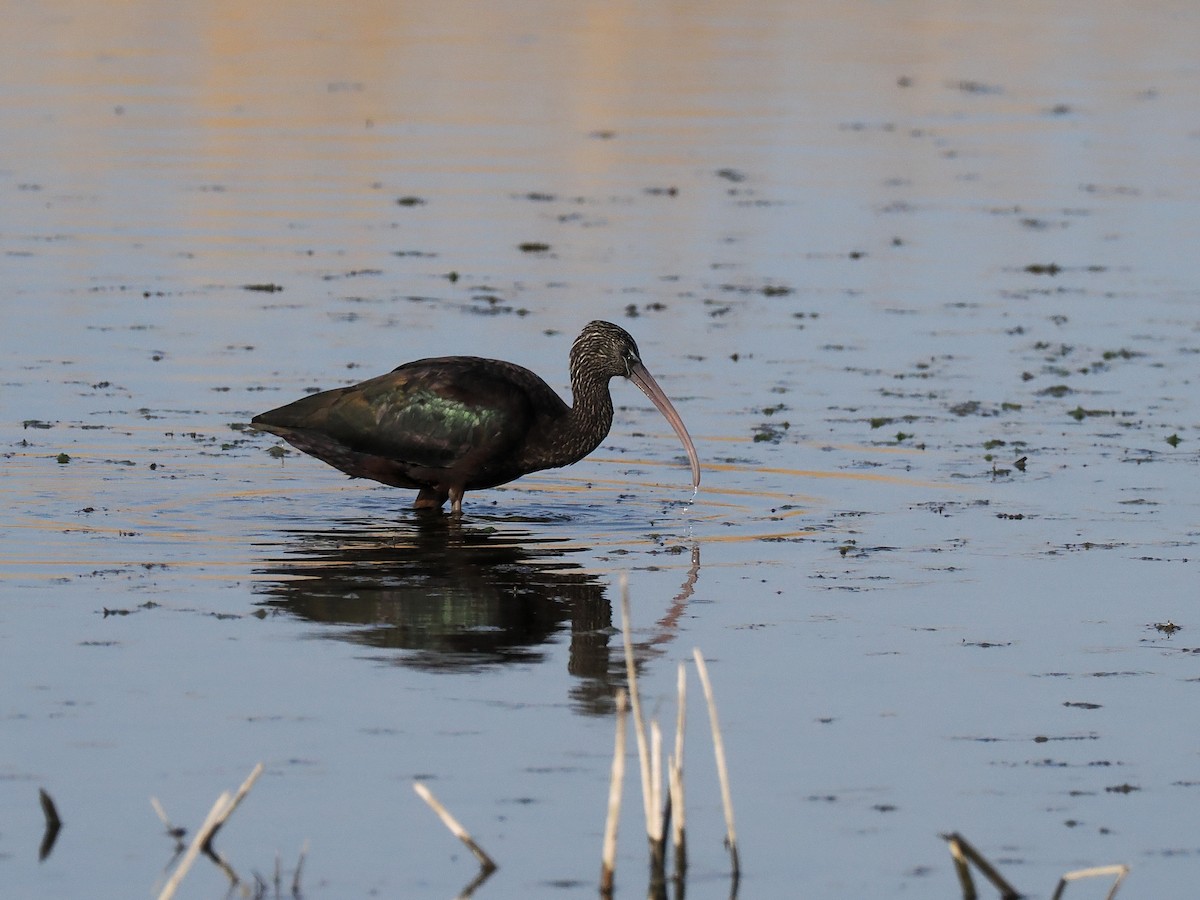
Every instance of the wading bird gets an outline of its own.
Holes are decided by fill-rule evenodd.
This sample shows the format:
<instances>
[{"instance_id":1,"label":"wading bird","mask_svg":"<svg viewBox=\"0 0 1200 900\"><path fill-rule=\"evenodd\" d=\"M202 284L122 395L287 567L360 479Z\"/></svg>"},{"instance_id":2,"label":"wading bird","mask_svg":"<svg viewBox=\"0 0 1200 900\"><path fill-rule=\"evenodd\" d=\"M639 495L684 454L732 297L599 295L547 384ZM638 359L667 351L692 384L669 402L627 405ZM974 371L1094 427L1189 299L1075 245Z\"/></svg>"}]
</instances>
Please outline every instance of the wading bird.
<instances>
[{"instance_id":1,"label":"wading bird","mask_svg":"<svg viewBox=\"0 0 1200 900\"><path fill-rule=\"evenodd\" d=\"M569 354L573 403L570 407L539 376L520 366L500 360L461 356L424 359L402 365L391 372L354 385L314 394L255 417L251 423L349 475L418 491L414 506L419 509L440 509L449 498L453 514L460 514L464 492L497 486L538 470L569 465L585 457L608 436L614 416L608 381L615 376L625 376L644 392L672 426L688 454L694 489L700 481L699 459L692 441L676 410L643 364L635 341L624 329L605 321L592 321L575 340Z\"/></svg>"}]
</instances>

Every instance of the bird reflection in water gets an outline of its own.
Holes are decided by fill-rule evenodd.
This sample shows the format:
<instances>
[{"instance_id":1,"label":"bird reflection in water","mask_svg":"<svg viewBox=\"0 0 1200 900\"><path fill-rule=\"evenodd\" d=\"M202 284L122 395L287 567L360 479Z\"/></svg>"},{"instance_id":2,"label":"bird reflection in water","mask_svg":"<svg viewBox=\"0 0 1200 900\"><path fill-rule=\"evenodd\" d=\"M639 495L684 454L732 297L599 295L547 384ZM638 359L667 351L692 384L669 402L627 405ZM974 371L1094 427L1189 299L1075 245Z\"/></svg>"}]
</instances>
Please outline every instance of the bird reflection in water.
<instances>
[{"instance_id":1,"label":"bird reflection in water","mask_svg":"<svg viewBox=\"0 0 1200 900\"><path fill-rule=\"evenodd\" d=\"M256 591L267 596L260 605L310 621L345 627L323 631L320 635L397 653L377 657L400 665L440 671L476 671L500 664L540 662L548 656L545 646L561 632L570 628L569 672L580 680L571 686L571 699L578 710L591 715L611 713L615 687L625 682L619 639L612 653L612 604L605 596L605 584L571 558L583 549L504 521L477 524L419 512L385 527L366 521L349 521L323 530L290 530L284 556L268 560L258 573L264 577ZM678 598L642 646L641 657L660 655L659 645L670 641L699 571L699 547L692 549L691 568Z\"/></svg>"}]
</instances>

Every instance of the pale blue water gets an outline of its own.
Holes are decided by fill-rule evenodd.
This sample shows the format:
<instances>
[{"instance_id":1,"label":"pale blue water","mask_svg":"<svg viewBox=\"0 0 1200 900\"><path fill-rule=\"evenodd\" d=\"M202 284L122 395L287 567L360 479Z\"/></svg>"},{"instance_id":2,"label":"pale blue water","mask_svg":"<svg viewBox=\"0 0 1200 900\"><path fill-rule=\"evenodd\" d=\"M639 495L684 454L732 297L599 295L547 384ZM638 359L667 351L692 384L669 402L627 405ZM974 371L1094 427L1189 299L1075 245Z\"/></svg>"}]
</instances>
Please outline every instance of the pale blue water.
<instances>
[{"instance_id":1,"label":"pale blue water","mask_svg":"<svg viewBox=\"0 0 1200 900\"><path fill-rule=\"evenodd\" d=\"M153 897L173 853L147 798L189 829L261 759L267 771L215 842L243 879L291 868L307 840L303 896L452 896L474 877L474 862L410 791L414 777L428 782L501 865L476 897L589 896L595 892L612 741L611 692L624 682L614 584L628 573L645 701L673 739L675 665L699 646L710 660L730 762L747 897L957 895L941 832L961 831L1027 895L1047 898L1065 870L1122 861L1133 867L1122 897L1188 897L1200 872L1194 809L1200 769L1192 710L1196 685L1197 404L1197 13L1185 4L1014 4L986 8L774 5L631 6L308 4L230 11L206 5L12 9L0 56L0 238L4 291L0 363L0 882L13 897ZM420 524L408 493L355 482L239 428L257 411L424 356L455 352L510 358L565 389L569 340L597 316L626 326L693 433L706 469L694 502L681 448L636 389L616 383L617 426L592 459L467 498L461 526ZM722 818L698 685L692 677L687 755L692 897L728 896ZM622 896L643 891L646 861L631 754L617 874ZM54 796L66 827L43 863L39 786ZM225 876L201 858L179 896L225 895Z\"/></svg>"}]
</instances>

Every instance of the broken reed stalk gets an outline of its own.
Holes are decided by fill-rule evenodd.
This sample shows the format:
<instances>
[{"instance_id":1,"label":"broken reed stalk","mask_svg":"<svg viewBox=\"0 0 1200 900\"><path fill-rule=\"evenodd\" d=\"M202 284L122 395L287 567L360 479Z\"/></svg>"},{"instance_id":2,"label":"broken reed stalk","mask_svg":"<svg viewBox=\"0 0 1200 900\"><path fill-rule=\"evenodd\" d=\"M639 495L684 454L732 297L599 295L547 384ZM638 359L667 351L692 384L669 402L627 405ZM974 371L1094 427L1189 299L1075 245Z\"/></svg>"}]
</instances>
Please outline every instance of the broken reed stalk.
<instances>
[{"instance_id":1,"label":"broken reed stalk","mask_svg":"<svg viewBox=\"0 0 1200 900\"><path fill-rule=\"evenodd\" d=\"M291 893L294 898L299 898L301 895L301 878L303 866L310 847L310 842L306 839L301 849L291 886ZM278 884L278 875L277 873L276 884Z\"/></svg>"},{"instance_id":2,"label":"broken reed stalk","mask_svg":"<svg viewBox=\"0 0 1200 900\"><path fill-rule=\"evenodd\" d=\"M942 835L947 841L964 900L977 900L977 894L968 862L962 851L961 845L957 834Z\"/></svg>"},{"instance_id":3,"label":"broken reed stalk","mask_svg":"<svg viewBox=\"0 0 1200 900\"><path fill-rule=\"evenodd\" d=\"M211 843L216 834L240 804L264 770L263 763L259 762L250 774L239 787L226 808L212 827L201 845L201 849L207 851L211 850Z\"/></svg>"},{"instance_id":4,"label":"broken reed stalk","mask_svg":"<svg viewBox=\"0 0 1200 900\"><path fill-rule=\"evenodd\" d=\"M53 800L47 792L43 788L39 788L39 801L43 812L46 830L57 830L61 827L62 823Z\"/></svg>"},{"instance_id":5,"label":"broken reed stalk","mask_svg":"<svg viewBox=\"0 0 1200 900\"><path fill-rule=\"evenodd\" d=\"M1114 882L1105 900L1112 900L1116 895L1120 885L1131 869L1126 864L1115 864L1072 871L1064 874L1061 878L1051 900L1060 900L1068 882L1092 877L1115 876Z\"/></svg>"},{"instance_id":6,"label":"broken reed stalk","mask_svg":"<svg viewBox=\"0 0 1200 900\"><path fill-rule=\"evenodd\" d=\"M677 766L675 756L668 757L668 789L669 805L672 815L671 823L672 843L674 850L674 870L671 878L681 885L686 875L686 850L683 823L683 787L682 770Z\"/></svg>"},{"instance_id":7,"label":"broken reed stalk","mask_svg":"<svg viewBox=\"0 0 1200 900\"><path fill-rule=\"evenodd\" d=\"M231 800L230 792L222 792L208 814L201 827L190 844L171 877L160 892L158 900L170 900L174 895L179 885L201 850L203 840L210 832L211 828Z\"/></svg>"},{"instance_id":8,"label":"broken reed stalk","mask_svg":"<svg viewBox=\"0 0 1200 900\"><path fill-rule=\"evenodd\" d=\"M668 793L672 814L671 828L675 862L674 877L678 882L683 880L686 870L685 817L683 778L684 738L686 719L686 665L680 660L677 677L677 710L676 735L674 753L668 760Z\"/></svg>"},{"instance_id":9,"label":"broken reed stalk","mask_svg":"<svg viewBox=\"0 0 1200 900\"><path fill-rule=\"evenodd\" d=\"M654 802L651 779L649 754L644 720L642 716L632 644L628 587L628 577L623 572L620 579L623 641L631 709L638 749L641 777L643 804L647 833L653 851L655 837L656 823L658 816Z\"/></svg>"},{"instance_id":10,"label":"broken reed stalk","mask_svg":"<svg viewBox=\"0 0 1200 900\"><path fill-rule=\"evenodd\" d=\"M721 791L727 830L726 841L730 853L732 873L735 886L740 876L740 866L731 796L724 747L711 685L703 655L698 648L694 648L693 653L708 709L716 764Z\"/></svg>"},{"instance_id":11,"label":"broken reed stalk","mask_svg":"<svg viewBox=\"0 0 1200 900\"><path fill-rule=\"evenodd\" d=\"M175 839L179 849L183 849L182 838L186 833L186 829L174 825L169 819L164 809L159 801L156 797L150 796L150 802L156 814L164 825L167 835Z\"/></svg>"},{"instance_id":12,"label":"broken reed stalk","mask_svg":"<svg viewBox=\"0 0 1200 900\"><path fill-rule=\"evenodd\" d=\"M608 801L608 807L602 849L602 867L600 883L600 889L602 897L611 897L614 886L615 860L623 783L626 739L627 697L625 689L618 689L616 696L616 729Z\"/></svg>"},{"instance_id":13,"label":"broken reed stalk","mask_svg":"<svg viewBox=\"0 0 1200 900\"><path fill-rule=\"evenodd\" d=\"M479 862L485 873L489 873L497 869L497 865L485 851L472 839L470 835L463 827L435 797L423 783L417 781L412 784L414 790L430 807L439 817L445 825L473 854Z\"/></svg>"},{"instance_id":14,"label":"broken reed stalk","mask_svg":"<svg viewBox=\"0 0 1200 900\"><path fill-rule=\"evenodd\" d=\"M647 823L647 829L650 846L652 883L665 881L665 867L666 863L665 840L666 820L670 815L670 807L663 804L662 765L662 735L660 726L656 718L650 721L651 807L656 813Z\"/></svg>"},{"instance_id":15,"label":"broken reed stalk","mask_svg":"<svg viewBox=\"0 0 1200 900\"><path fill-rule=\"evenodd\" d=\"M677 711L675 749L674 754L681 772L684 752L684 737L686 722L686 697L687 691L686 666L684 662L680 660L677 671Z\"/></svg>"},{"instance_id":16,"label":"broken reed stalk","mask_svg":"<svg viewBox=\"0 0 1200 900\"><path fill-rule=\"evenodd\" d=\"M661 758L662 750L662 733L657 719L652 719L650 723L651 798L651 806L659 813L654 818L650 836L652 840L661 843L664 837L663 833L662 772Z\"/></svg>"},{"instance_id":17,"label":"broken reed stalk","mask_svg":"<svg viewBox=\"0 0 1200 900\"><path fill-rule=\"evenodd\" d=\"M951 854L955 858L957 867L960 855L977 868L1000 893L1003 900L1018 900L1022 896L962 835L957 832L941 836L948 842ZM974 887L968 872L967 881L963 886L965 900L974 897ZM969 883L971 893L967 894L967 883ZM963 877L960 872L960 884Z\"/></svg>"},{"instance_id":18,"label":"broken reed stalk","mask_svg":"<svg viewBox=\"0 0 1200 900\"><path fill-rule=\"evenodd\" d=\"M45 789L39 787L39 800L44 816L44 826L43 837L39 847L38 856L39 862L44 861L51 853L62 826L61 820L53 800Z\"/></svg>"},{"instance_id":19,"label":"broken reed stalk","mask_svg":"<svg viewBox=\"0 0 1200 900\"><path fill-rule=\"evenodd\" d=\"M207 816L172 875L160 892L158 900L170 900L202 849L209 845L213 836L236 809L263 771L264 766L260 761L234 795L224 792L219 796Z\"/></svg>"}]
</instances>

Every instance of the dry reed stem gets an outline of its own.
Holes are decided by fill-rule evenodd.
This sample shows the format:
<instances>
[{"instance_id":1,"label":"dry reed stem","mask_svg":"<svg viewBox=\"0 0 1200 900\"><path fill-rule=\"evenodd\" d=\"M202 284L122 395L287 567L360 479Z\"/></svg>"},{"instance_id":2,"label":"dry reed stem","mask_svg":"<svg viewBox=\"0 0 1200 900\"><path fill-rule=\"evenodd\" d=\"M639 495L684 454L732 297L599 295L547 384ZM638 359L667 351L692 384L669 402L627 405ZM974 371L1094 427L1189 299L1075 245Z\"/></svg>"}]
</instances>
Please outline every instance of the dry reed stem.
<instances>
[{"instance_id":1,"label":"dry reed stem","mask_svg":"<svg viewBox=\"0 0 1200 900\"><path fill-rule=\"evenodd\" d=\"M187 834L186 828L174 825L169 819L162 805L156 797L150 796L150 802L156 814L163 824L166 835L175 840L175 854L181 853L186 849L183 839Z\"/></svg>"},{"instance_id":2,"label":"dry reed stem","mask_svg":"<svg viewBox=\"0 0 1200 900\"><path fill-rule=\"evenodd\" d=\"M964 855L957 835L942 835L948 841L948 849L951 854L955 869L963 895L963 900L977 900L977 894L971 874L969 865Z\"/></svg>"},{"instance_id":3,"label":"dry reed stem","mask_svg":"<svg viewBox=\"0 0 1200 900\"><path fill-rule=\"evenodd\" d=\"M159 800L155 796L150 796L150 802L156 814L160 819L164 826L168 834L173 835L182 830L173 825L169 819Z\"/></svg>"},{"instance_id":4,"label":"dry reed stem","mask_svg":"<svg viewBox=\"0 0 1200 900\"><path fill-rule=\"evenodd\" d=\"M306 839L301 849L294 875L291 888L292 896L298 898L301 894L300 887L302 871L305 860L310 847L310 842ZM278 884L278 874L276 881Z\"/></svg>"},{"instance_id":5,"label":"dry reed stem","mask_svg":"<svg viewBox=\"0 0 1200 900\"><path fill-rule=\"evenodd\" d=\"M233 796L227 790L219 796L186 851L175 871L160 893L158 900L170 900L195 860L201 849L207 846L216 832L232 814L263 771L263 764L259 762Z\"/></svg>"},{"instance_id":6,"label":"dry reed stem","mask_svg":"<svg viewBox=\"0 0 1200 900\"><path fill-rule=\"evenodd\" d=\"M44 815L45 827L48 830L56 830L60 828L62 823L54 803L48 792L39 787L39 801Z\"/></svg>"},{"instance_id":7,"label":"dry reed stem","mask_svg":"<svg viewBox=\"0 0 1200 900\"><path fill-rule=\"evenodd\" d=\"M685 815L683 780L684 739L686 720L686 665L681 660L678 665L677 678L677 715L674 754L668 759L668 783L669 795L672 811L672 841L675 848L676 875L682 877L683 871L686 867L684 849Z\"/></svg>"},{"instance_id":8,"label":"dry reed stem","mask_svg":"<svg viewBox=\"0 0 1200 900\"><path fill-rule=\"evenodd\" d=\"M1105 900L1112 900L1116 895L1120 885L1131 869L1126 864L1115 864L1072 871L1064 874L1061 878L1051 900L1060 900L1068 882L1092 877L1115 876L1114 882Z\"/></svg>"},{"instance_id":9,"label":"dry reed stem","mask_svg":"<svg viewBox=\"0 0 1200 900\"><path fill-rule=\"evenodd\" d=\"M212 827L201 846L205 850L210 849L212 841L218 831L233 813L252 788L264 769L263 763L259 762L240 786L219 818Z\"/></svg>"},{"instance_id":10,"label":"dry reed stem","mask_svg":"<svg viewBox=\"0 0 1200 900\"><path fill-rule=\"evenodd\" d=\"M675 756L681 773L683 767L682 763L684 754L684 737L686 721L686 664L681 660L678 664L677 677L677 718L676 723Z\"/></svg>"},{"instance_id":11,"label":"dry reed stem","mask_svg":"<svg viewBox=\"0 0 1200 900\"><path fill-rule=\"evenodd\" d=\"M676 881L682 882L686 872L686 855L684 821L684 800L682 767L678 765L677 759L673 754L668 760L668 786L672 819L672 839L675 863L673 876Z\"/></svg>"},{"instance_id":12,"label":"dry reed stem","mask_svg":"<svg viewBox=\"0 0 1200 900\"><path fill-rule=\"evenodd\" d=\"M170 900L200 851L204 841L215 823L232 799L230 792L222 792L213 806L185 852L176 869L161 891L158 900Z\"/></svg>"},{"instance_id":13,"label":"dry reed stem","mask_svg":"<svg viewBox=\"0 0 1200 900\"><path fill-rule=\"evenodd\" d=\"M716 764L722 797L727 830L726 841L731 857L732 874L736 884L740 874L740 864L725 752L711 685L703 655L698 648L694 648L693 653L708 709Z\"/></svg>"},{"instance_id":14,"label":"dry reed stem","mask_svg":"<svg viewBox=\"0 0 1200 900\"><path fill-rule=\"evenodd\" d=\"M620 579L623 641L631 709L638 749L642 788L643 806L647 835L653 843L657 813L654 807L650 772L649 752L647 744L646 731L642 712L632 645L627 574L622 573Z\"/></svg>"},{"instance_id":15,"label":"dry reed stem","mask_svg":"<svg viewBox=\"0 0 1200 900\"><path fill-rule=\"evenodd\" d=\"M465 829L434 796L424 784L418 781L413 783L413 789L430 807L439 817L445 825L473 854L479 862L483 870L489 873L496 870L497 866L487 853L474 841Z\"/></svg>"},{"instance_id":16,"label":"dry reed stem","mask_svg":"<svg viewBox=\"0 0 1200 900\"><path fill-rule=\"evenodd\" d=\"M653 718L650 723L651 798L651 806L656 812L652 822L653 827L648 832L650 839L660 845L664 839L663 817L664 813L662 798L662 766L661 762L662 746L662 736L661 729L657 720Z\"/></svg>"},{"instance_id":17,"label":"dry reed stem","mask_svg":"<svg viewBox=\"0 0 1200 900\"><path fill-rule=\"evenodd\" d=\"M39 862L43 861L51 854L59 833L62 827L62 823L53 800L45 789L39 787L39 800L44 816L44 828L43 837L39 847L38 856Z\"/></svg>"},{"instance_id":18,"label":"dry reed stem","mask_svg":"<svg viewBox=\"0 0 1200 900\"><path fill-rule=\"evenodd\" d=\"M1004 900L1017 900L1021 896L993 866L958 832L941 836L949 843L951 854L957 859L956 851L977 868L1000 893ZM966 892L964 887L964 896Z\"/></svg>"},{"instance_id":19,"label":"dry reed stem","mask_svg":"<svg viewBox=\"0 0 1200 900\"><path fill-rule=\"evenodd\" d=\"M662 732L657 720L653 718L650 723L651 799L651 806L655 813L654 817L648 821L647 828L650 850L651 884L658 885L665 881L666 873L666 840L665 833L671 812L669 805L664 806L663 799L662 768Z\"/></svg>"},{"instance_id":20,"label":"dry reed stem","mask_svg":"<svg viewBox=\"0 0 1200 900\"><path fill-rule=\"evenodd\" d=\"M602 851L602 867L600 883L601 896L610 897L614 889L615 858L624 773L627 717L627 695L624 689L618 689L616 696L616 721L614 746L607 811Z\"/></svg>"}]
</instances>

